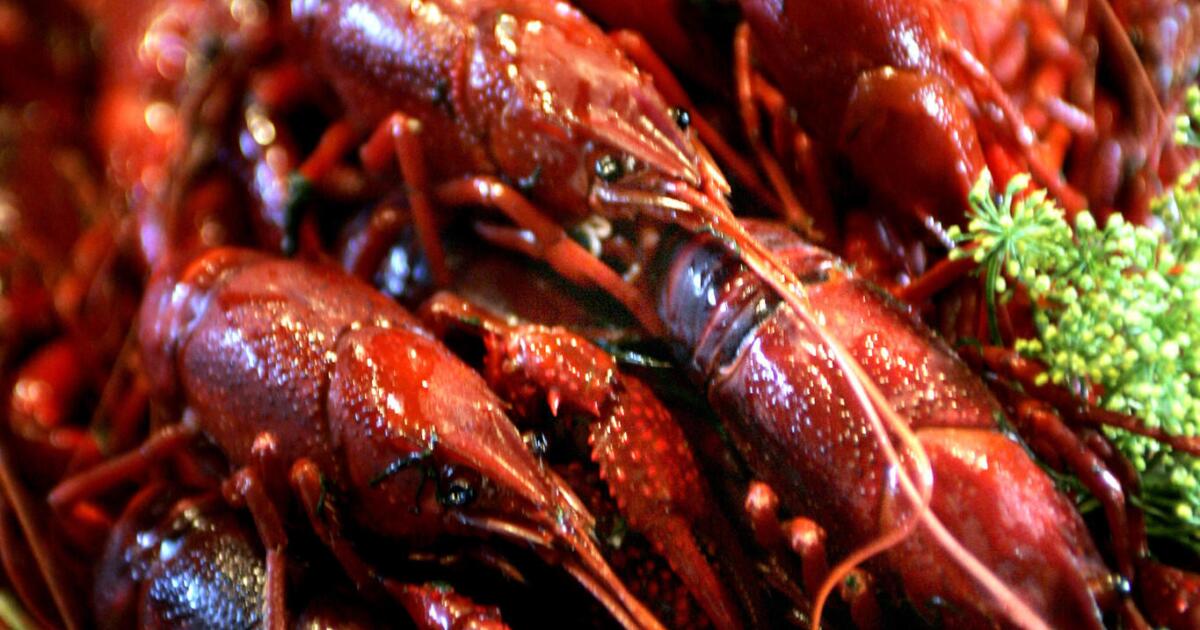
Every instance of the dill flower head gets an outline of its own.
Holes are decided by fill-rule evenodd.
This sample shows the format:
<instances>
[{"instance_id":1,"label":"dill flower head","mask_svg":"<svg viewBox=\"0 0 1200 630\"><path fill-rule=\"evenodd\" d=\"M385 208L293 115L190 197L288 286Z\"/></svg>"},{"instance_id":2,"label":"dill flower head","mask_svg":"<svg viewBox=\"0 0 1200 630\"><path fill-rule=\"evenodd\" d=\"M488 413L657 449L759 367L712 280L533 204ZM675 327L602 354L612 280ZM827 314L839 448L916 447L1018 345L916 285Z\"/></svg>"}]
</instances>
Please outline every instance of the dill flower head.
<instances>
[{"instance_id":1,"label":"dill flower head","mask_svg":"<svg viewBox=\"0 0 1200 630\"><path fill-rule=\"evenodd\" d=\"M1130 224L1116 213L1101 224L1087 211L1077 214L1073 226L1043 190L1027 192L1028 176L1015 177L1000 195L993 197L991 180L985 173L971 194L972 213L966 230L951 229L957 243L974 243L973 249L955 249L952 257L972 256L986 273L990 307L1012 295L1013 284L1020 284L1031 297L1036 336L1016 341L1015 350L1042 362L1048 368L1038 379L1094 395L1103 408L1137 417L1148 426L1180 437L1200 434L1200 246L1200 197L1194 184L1200 171L1199 162L1152 206L1162 230ZM1200 550L1200 460L1147 437L1110 427L1108 435L1142 475L1142 503L1150 534L1171 537ZM1190 101L1200 114L1200 91Z\"/></svg>"}]
</instances>

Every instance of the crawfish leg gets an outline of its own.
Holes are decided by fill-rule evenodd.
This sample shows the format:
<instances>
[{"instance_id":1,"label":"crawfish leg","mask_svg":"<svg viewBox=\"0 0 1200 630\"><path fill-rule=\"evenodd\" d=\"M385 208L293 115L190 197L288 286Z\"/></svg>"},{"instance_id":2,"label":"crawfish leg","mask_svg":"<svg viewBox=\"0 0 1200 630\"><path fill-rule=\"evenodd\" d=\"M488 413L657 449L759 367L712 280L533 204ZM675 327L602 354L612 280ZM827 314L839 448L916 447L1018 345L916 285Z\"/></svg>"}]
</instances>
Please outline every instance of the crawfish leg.
<instances>
[{"instance_id":1,"label":"crawfish leg","mask_svg":"<svg viewBox=\"0 0 1200 630\"><path fill-rule=\"evenodd\" d=\"M1058 455L1104 507L1107 522L1113 533L1112 541L1113 549L1121 573L1128 578L1132 577L1133 563L1125 493L1120 482L1096 453L1085 445L1062 421L1056 412L1048 404L1032 399L1025 399L1017 404L1018 423L1023 430L1047 441Z\"/></svg>"},{"instance_id":2,"label":"crawfish leg","mask_svg":"<svg viewBox=\"0 0 1200 630\"><path fill-rule=\"evenodd\" d=\"M328 127L323 133L312 153L298 166L295 174L290 182L287 202L285 204L283 251L290 255L298 249L301 238L300 232L301 218L298 209L308 189L325 178L334 168L353 145L355 139L352 125L346 120L339 120Z\"/></svg>"},{"instance_id":3,"label":"crawfish leg","mask_svg":"<svg viewBox=\"0 0 1200 630\"><path fill-rule=\"evenodd\" d=\"M41 579L34 578L35 570L30 567L37 562L31 555L29 547L18 532L19 526L7 500L0 499L0 562L11 586L29 614L44 627L52 627L56 618L49 607L49 595Z\"/></svg>"},{"instance_id":4,"label":"crawfish leg","mask_svg":"<svg viewBox=\"0 0 1200 630\"><path fill-rule=\"evenodd\" d=\"M1002 111L1004 120L1003 130L1011 137L1027 163L1032 173L1071 214L1086 208L1087 198L1072 187L1065 180L1044 158L1035 145L1036 140L1033 132L1026 123L1023 116L996 79L973 54L959 43L947 40L943 44L948 47L949 58L972 80L977 95L987 97Z\"/></svg>"},{"instance_id":5,"label":"crawfish leg","mask_svg":"<svg viewBox=\"0 0 1200 630\"><path fill-rule=\"evenodd\" d=\"M360 590L369 591L379 588L375 573L371 568L353 549L342 533L337 515L328 499L324 477L316 463L308 459L300 459L293 463L290 474L292 488L303 507L313 530L319 538L330 550L342 568Z\"/></svg>"},{"instance_id":6,"label":"crawfish leg","mask_svg":"<svg viewBox=\"0 0 1200 630\"><path fill-rule=\"evenodd\" d=\"M1170 170L1177 172L1182 168L1177 148L1169 139L1174 128L1157 96L1153 83L1132 42L1111 4L1103 0L1089 0L1087 4L1088 10L1096 15L1102 40L1106 40L1113 47L1113 56L1119 69L1113 74L1119 77L1128 77L1132 85L1127 86L1133 117L1140 132L1147 136L1158 146L1166 145L1167 158L1171 161ZM1159 151L1151 151L1144 169L1152 173L1158 171ZM1164 180L1175 176L1164 176Z\"/></svg>"},{"instance_id":7,"label":"crawfish leg","mask_svg":"<svg viewBox=\"0 0 1200 630\"><path fill-rule=\"evenodd\" d=\"M309 93L312 88L306 76L306 72L300 64L292 62L282 62L260 72L254 79L251 88L254 100L271 109L276 110L289 107L301 101L302 97Z\"/></svg>"},{"instance_id":8,"label":"crawfish leg","mask_svg":"<svg viewBox=\"0 0 1200 630\"><path fill-rule=\"evenodd\" d=\"M743 507L757 543L764 548L773 548L779 546L783 539L782 528L777 516L777 512L779 508L779 498L773 489L766 483L759 481L752 481L749 485Z\"/></svg>"},{"instance_id":9,"label":"crawfish leg","mask_svg":"<svg viewBox=\"0 0 1200 630\"><path fill-rule=\"evenodd\" d=\"M791 148L803 177L809 203L815 213L814 219L821 222L820 228L826 231L827 242L836 242L836 231L838 226L834 225L833 218L837 216L834 209L834 203L825 178L818 163L818 150L806 131L795 128L795 124L781 111L772 113L778 133L791 132ZM756 74L755 89L761 93L768 85L765 79Z\"/></svg>"},{"instance_id":10,"label":"crawfish leg","mask_svg":"<svg viewBox=\"0 0 1200 630\"><path fill-rule=\"evenodd\" d=\"M818 593L828 576L829 568L826 552L826 531L813 520L803 517L796 517L781 523L776 516L780 500L768 485L760 481L754 481L749 485L744 505L757 541L772 552L772 565L783 571L788 571L775 551L785 544L802 561L800 570L804 591L809 594ZM838 584L838 594L847 605L856 627L865 630L881 627L881 613L875 594L875 578L861 568L854 568ZM802 599L797 606L807 608L808 602Z\"/></svg>"},{"instance_id":11,"label":"crawfish leg","mask_svg":"<svg viewBox=\"0 0 1200 630\"><path fill-rule=\"evenodd\" d=\"M795 517L783 524L783 532L790 549L801 558L802 573L807 592L816 593L828 575L829 567L826 552L826 531L814 521L804 517Z\"/></svg>"},{"instance_id":12,"label":"crawfish leg","mask_svg":"<svg viewBox=\"0 0 1200 630\"><path fill-rule=\"evenodd\" d=\"M401 237L406 229L411 223L407 207L394 202L385 202L372 211L368 222L361 231L349 238L338 253L342 267L365 282L371 282L375 274L393 246Z\"/></svg>"},{"instance_id":13,"label":"crawfish leg","mask_svg":"<svg viewBox=\"0 0 1200 630\"><path fill-rule=\"evenodd\" d=\"M997 388L1002 396L1013 400L1017 413L1016 422L1021 433L1031 439L1033 444L1044 444L1067 465L1104 507L1107 522L1112 532L1113 550L1121 575L1132 579L1136 552L1141 546L1139 533L1130 525L1126 495L1120 480L1100 456L1064 424L1054 407L1037 399L1018 394L1007 388ZM995 360L996 355L1007 354L1016 359L1009 351L987 349L992 358L988 363L992 368L1015 368ZM1014 369L1008 374L1024 381L1020 373Z\"/></svg>"},{"instance_id":14,"label":"crawfish leg","mask_svg":"<svg viewBox=\"0 0 1200 630\"><path fill-rule=\"evenodd\" d=\"M37 518L31 501L12 466L8 444L0 439L0 483L4 496L11 505L37 564L65 627L70 630L81 627L80 612L72 596L61 566L56 562L37 522Z\"/></svg>"},{"instance_id":15,"label":"crawfish leg","mask_svg":"<svg viewBox=\"0 0 1200 630\"><path fill-rule=\"evenodd\" d=\"M839 585L839 594L849 607L850 613L856 627L862 630L874 630L880 627L882 618L880 609L875 596L875 580L870 574L860 568L856 568L849 572Z\"/></svg>"},{"instance_id":16,"label":"crawfish leg","mask_svg":"<svg viewBox=\"0 0 1200 630\"><path fill-rule=\"evenodd\" d=\"M418 237L437 285L445 287L450 283L450 276L445 260L445 255L438 234L436 217L430 197L430 187L426 167L426 160L420 145L421 124L417 119L396 111L384 121L372 134L360 151L362 161L369 169L380 171L384 169L390 153L394 152L395 157L403 178L407 184L408 199L413 211L413 217Z\"/></svg>"},{"instance_id":17,"label":"crawfish leg","mask_svg":"<svg viewBox=\"0 0 1200 630\"><path fill-rule=\"evenodd\" d=\"M266 595L264 601L263 627L269 630L283 630L287 624L286 593L286 559L284 554L287 544L287 538L281 520L268 495L257 467L247 466L237 471L226 483L226 495L231 504L238 505L244 504L249 510L263 544L267 549Z\"/></svg>"},{"instance_id":18,"label":"crawfish leg","mask_svg":"<svg viewBox=\"0 0 1200 630\"><path fill-rule=\"evenodd\" d=\"M627 308L651 335L663 334L662 324L653 308L637 290L596 257L570 238L563 229L527 200L520 192L495 178L482 176L465 178L440 185L434 192L434 198L440 203L452 206L475 204L496 208L518 224L532 233L535 241L537 255L568 280L581 284L592 284L613 296Z\"/></svg>"},{"instance_id":19,"label":"crawfish leg","mask_svg":"<svg viewBox=\"0 0 1200 630\"><path fill-rule=\"evenodd\" d=\"M977 265L971 257L965 257L957 260L946 258L941 259L926 271L908 284L897 289L892 294L901 301L911 305L919 305L967 275Z\"/></svg>"},{"instance_id":20,"label":"crawfish leg","mask_svg":"<svg viewBox=\"0 0 1200 630\"><path fill-rule=\"evenodd\" d=\"M384 582L390 592L405 608L410 614L416 626L422 630L439 630L444 627L445 620L449 620L452 627L471 628L475 630L507 630L508 626L502 621L499 610L495 607L478 605L466 597L455 592L447 586L434 584L415 585L411 584L399 584L389 580Z\"/></svg>"},{"instance_id":21,"label":"crawfish leg","mask_svg":"<svg viewBox=\"0 0 1200 630\"><path fill-rule=\"evenodd\" d=\"M1160 428L1148 427L1130 415L1111 411L1097 406L1093 403L1082 403L1069 391L1063 387L1050 384L1039 384L1034 380L1045 368L1033 360L1021 356L1007 348L988 346L983 349L983 358L989 368L1020 381L1026 391L1032 392L1038 398L1049 402L1076 425L1116 427L1134 434L1143 435L1168 445L1173 449L1200 457L1200 437L1179 436L1170 434Z\"/></svg>"},{"instance_id":22,"label":"crawfish leg","mask_svg":"<svg viewBox=\"0 0 1200 630\"><path fill-rule=\"evenodd\" d=\"M167 427L148 439L138 448L64 480L51 491L47 500L54 509L60 510L82 499L99 494L143 472L156 462L176 452L196 435L196 428L188 424L178 424Z\"/></svg>"},{"instance_id":23,"label":"crawfish leg","mask_svg":"<svg viewBox=\"0 0 1200 630\"><path fill-rule=\"evenodd\" d=\"M737 28L734 45L736 94L739 112L747 138L760 164L783 204L782 216L789 224L801 228L808 239L820 242L825 239L816 230L813 219L802 207L782 167L766 147L761 139L761 123L756 103L753 74L750 64L750 34L748 26L743 23Z\"/></svg>"},{"instance_id":24,"label":"crawfish leg","mask_svg":"<svg viewBox=\"0 0 1200 630\"><path fill-rule=\"evenodd\" d=\"M778 518L779 498L769 485L760 481L752 481L749 486L744 503L744 508L750 520L752 530L758 543L773 553L785 544L794 553L800 558L803 587L807 593L816 593L827 578L829 570L825 543L827 534L816 522L804 517L796 517L782 523Z\"/></svg>"},{"instance_id":25,"label":"crawfish leg","mask_svg":"<svg viewBox=\"0 0 1200 630\"><path fill-rule=\"evenodd\" d=\"M71 543L82 549L92 550L98 552L107 537L113 523L111 517L99 506L95 503L90 501L80 501L72 506L67 513L59 515L61 519L60 525L64 534Z\"/></svg>"},{"instance_id":26,"label":"crawfish leg","mask_svg":"<svg viewBox=\"0 0 1200 630\"><path fill-rule=\"evenodd\" d=\"M148 406L149 394L146 382L136 372L131 359L137 354L136 336L131 331L123 343L112 370L106 379L100 393L100 399L88 425L90 432L104 431L107 435L104 450L108 452L124 452L141 438L141 424ZM80 449L67 466L67 475L93 465L101 459L100 448L93 437L91 441L95 451Z\"/></svg>"},{"instance_id":27,"label":"crawfish leg","mask_svg":"<svg viewBox=\"0 0 1200 630\"><path fill-rule=\"evenodd\" d=\"M306 181L313 182L320 181L336 166L353 145L354 141L353 127L347 120L339 120L328 127L323 133L311 155L307 156L297 169L297 174Z\"/></svg>"}]
</instances>

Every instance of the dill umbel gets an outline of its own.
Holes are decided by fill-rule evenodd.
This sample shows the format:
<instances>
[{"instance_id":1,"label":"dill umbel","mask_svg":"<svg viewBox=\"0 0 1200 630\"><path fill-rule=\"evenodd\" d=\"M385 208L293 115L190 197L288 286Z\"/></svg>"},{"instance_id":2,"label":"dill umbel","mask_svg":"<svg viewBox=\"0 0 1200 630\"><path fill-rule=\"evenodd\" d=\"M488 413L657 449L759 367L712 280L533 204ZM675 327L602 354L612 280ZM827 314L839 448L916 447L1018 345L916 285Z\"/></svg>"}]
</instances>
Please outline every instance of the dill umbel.
<instances>
[{"instance_id":1,"label":"dill umbel","mask_svg":"<svg viewBox=\"0 0 1200 630\"><path fill-rule=\"evenodd\" d=\"M1101 226L1088 211L1077 213L1073 226L1044 190L1029 190L1029 176L1014 177L1000 195L993 195L991 178L985 172L970 194L971 212L966 231L952 227L951 236L962 246L950 252L953 258L973 257L986 277L989 316L1020 285L1031 297L1036 336L1015 341L1015 350L1044 364L1047 370L1038 378L1096 398L1101 407L1137 417L1148 426L1172 435L1192 437L1200 434L1200 194L1196 189L1200 168L1198 161L1151 207L1158 220L1155 228L1133 225L1114 213ZM1141 474L1141 496L1135 498L1146 513L1148 533L1182 542L1200 551L1200 460L1151 438L1108 427L1108 435ZM1200 127L1200 90L1189 93L1189 112L1196 114L1178 125L1177 139L1188 143L1200 140L1194 130Z\"/></svg>"}]
</instances>

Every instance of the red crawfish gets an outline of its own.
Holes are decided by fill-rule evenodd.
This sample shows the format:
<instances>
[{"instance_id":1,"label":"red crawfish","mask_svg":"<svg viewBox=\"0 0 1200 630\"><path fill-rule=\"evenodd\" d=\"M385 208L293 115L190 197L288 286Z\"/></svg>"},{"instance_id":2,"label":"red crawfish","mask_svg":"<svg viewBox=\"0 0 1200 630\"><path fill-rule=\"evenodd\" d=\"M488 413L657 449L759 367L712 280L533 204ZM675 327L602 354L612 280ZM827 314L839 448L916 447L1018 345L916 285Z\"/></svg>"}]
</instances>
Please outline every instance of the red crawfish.
<instances>
[{"instance_id":1,"label":"red crawfish","mask_svg":"<svg viewBox=\"0 0 1200 630\"><path fill-rule=\"evenodd\" d=\"M383 588L404 602L404 586L376 576L344 539L333 503L344 504L351 522L376 534L417 545L443 536L496 536L529 546L560 563L627 628L661 626L626 590L603 560L591 536L592 518L562 480L537 462L503 412L503 404L474 372L424 330L409 313L371 288L331 268L275 259L243 250L217 248L177 272L162 271L151 282L141 307L139 336L144 363L159 400L183 408L184 423L160 432L137 451L66 481L52 492L50 502L61 505L114 484L161 454L173 451L199 431L213 441L239 470L226 485L227 495L248 505L268 552L268 624L279 622L282 608L283 551L287 537L280 520L294 495L314 528L362 588Z\"/></svg>"},{"instance_id":2,"label":"red crawfish","mask_svg":"<svg viewBox=\"0 0 1200 630\"><path fill-rule=\"evenodd\" d=\"M1073 208L1083 205L1080 196L1063 185L1060 176L1045 165L1031 149L1034 138L1020 115L985 68L949 33L938 3L883 0L842 3L817 12L803 2L776 3L750 0L741 3L750 30L761 44L754 50L796 113L802 126L819 141L847 156L857 174L877 193L904 209L943 221L957 221L963 216L968 192L984 170L985 161L976 121L962 96L973 93L1004 106L1005 134L1016 141L1044 185L1053 186L1057 196Z\"/></svg>"},{"instance_id":3,"label":"red crawfish","mask_svg":"<svg viewBox=\"0 0 1200 630\"><path fill-rule=\"evenodd\" d=\"M1100 626L1110 575L1078 513L1017 441L1000 429L1001 408L982 381L942 342L878 289L862 280L829 253L808 244L783 227L755 225L752 231L777 251L805 281L812 306L903 417L926 453L933 480L930 508L956 539L1003 581L1046 622L1054 626ZM831 547L845 553L859 549L879 535L912 523L912 508L902 499L896 479L871 436L872 428L848 403L854 397L834 376L830 350L749 271L710 240L694 239L677 246L666 260L657 306L679 347L679 357L707 393L753 471L777 490L784 508L825 522ZM982 591L976 577L965 571L947 549L929 540L935 528L924 525L890 549L878 563L884 583L898 587L922 615L955 626L1003 623L1010 611ZM867 556L856 552L847 567Z\"/></svg>"},{"instance_id":4,"label":"red crawfish","mask_svg":"<svg viewBox=\"0 0 1200 630\"><path fill-rule=\"evenodd\" d=\"M729 186L711 159L680 125L648 76L641 74L606 35L568 4L546 0L523 2L322 2L297 0L291 4L291 18L298 33L297 56L306 60L340 97L347 121L368 138L359 153L366 168L382 173L395 157L406 182L420 240L435 269L444 268L433 206L481 205L498 209L526 231L527 248L568 278L602 287L625 305L650 331L659 329L657 319L635 290L563 231L593 214L608 220L645 219L717 231L739 245L757 268L787 278L786 268L771 263L740 230L724 198ZM349 147L346 143L324 143L325 150L336 153ZM321 172L300 166L300 171L318 179ZM327 153L311 155L309 161L326 162Z\"/></svg>"},{"instance_id":5,"label":"red crawfish","mask_svg":"<svg viewBox=\"0 0 1200 630\"><path fill-rule=\"evenodd\" d=\"M1004 113L1002 137L1015 138L1022 152L1033 158L1035 170L1057 184L1058 176L1033 153L1032 136L1016 108L985 69L950 32L947 3L871 1L841 3L823 10L805 3L740 2L761 49L754 51L779 88L772 86L750 71L751 43L744 27L734 37L735 86L750 145L783 202L789 221L818 223L822 234L834 228L831 204L819 165L821 155L837 153L846 158L870 192L884 202L925 220L943 221L961 216L967 192L985 165L985 148L976 127L981 118L962 97L974 93L982 103L998 102ZM670 60L707 42L706 34L679 35L684 19L696 19L700 9L671 1L647 3L619 2L582 2L586 9L618 27L639 29ZM809 208L801 208L776 157L793 156L806 179ZM774 155L765 149L755 103L760 102L773 114ZM717 155L740 180L747 179L743 169L722 150ZM1059 192L1072 192L1058 185Z\"/></svg>"}]
</instances>

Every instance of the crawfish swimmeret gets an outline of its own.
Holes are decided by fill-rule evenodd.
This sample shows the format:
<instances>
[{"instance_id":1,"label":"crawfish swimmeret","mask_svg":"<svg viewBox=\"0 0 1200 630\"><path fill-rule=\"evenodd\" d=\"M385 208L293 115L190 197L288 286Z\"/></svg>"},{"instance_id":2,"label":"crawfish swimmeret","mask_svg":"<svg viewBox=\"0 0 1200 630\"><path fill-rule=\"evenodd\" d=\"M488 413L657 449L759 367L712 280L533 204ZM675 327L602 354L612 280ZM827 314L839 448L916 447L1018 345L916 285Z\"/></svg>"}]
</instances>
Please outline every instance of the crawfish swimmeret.
<instances>
[{"instance_id":1,"label":"crawfish swimmeret","mask_svg":"<svg viewBox=\"0 0 1200 630\"><path fill-rule=\"evenodd\" d=\"M564 623L623 628L931 625L1049 627L1196 626L1200 558L1186 545L1197 533L1156 528L1159 486L1115 435L1183 444L1103 397L1119 388L1081 374L1064 384L1056 356L1030 359L1028 337L1046 330L1044 290L994 297L1000 267L947 253L980 199L979 177L1026 172L1072 215L1086 207L1136 223L1192 155L1170 143L1200 36L1200 21L1168 4L860 0L825 8L803 2L570 2L527 0L58 0L0 8L0 405L0 619L13 626L333 625L498 628Z\"/></svg>"}]
</instances>

